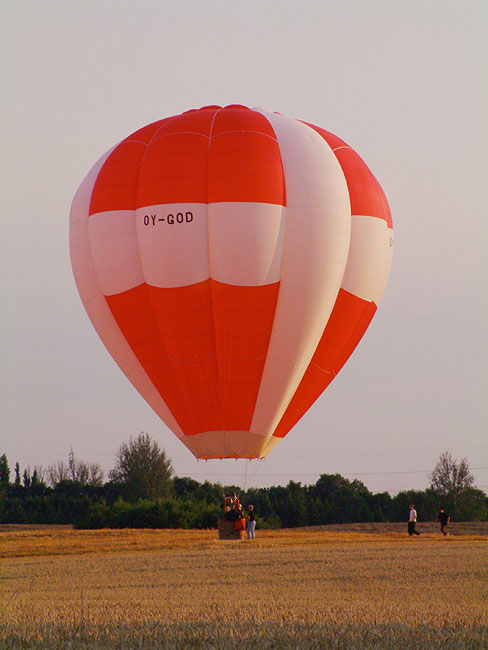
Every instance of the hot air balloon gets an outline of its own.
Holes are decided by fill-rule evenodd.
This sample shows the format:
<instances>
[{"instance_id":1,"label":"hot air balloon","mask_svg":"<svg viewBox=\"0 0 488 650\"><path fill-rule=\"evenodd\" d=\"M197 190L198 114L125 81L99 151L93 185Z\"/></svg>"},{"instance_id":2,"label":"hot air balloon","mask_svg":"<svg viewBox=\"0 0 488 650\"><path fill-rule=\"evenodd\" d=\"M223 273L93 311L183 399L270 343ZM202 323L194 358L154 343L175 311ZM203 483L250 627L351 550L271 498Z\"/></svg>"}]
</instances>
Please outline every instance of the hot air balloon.
<instances>
[{"instance_id":1,"label":"hot air balloon","mask_svg":"<svg viewBox=\"0 0 488 650\"><path fill-rule=\"evenodd\" d=\"M208 106L156 121L135 132L104 154L89 172L74 197L70 218L70 251L74 275L83 304L103 343L130 381L175 435L199 458L263 458L286 435L336 376L365 332L377 308L387 280L392 255L392 222L387 200L379 184L359 155L339 138L321 128L275 112L233 105L224 107Z\"/></svg>"}]
</instances>

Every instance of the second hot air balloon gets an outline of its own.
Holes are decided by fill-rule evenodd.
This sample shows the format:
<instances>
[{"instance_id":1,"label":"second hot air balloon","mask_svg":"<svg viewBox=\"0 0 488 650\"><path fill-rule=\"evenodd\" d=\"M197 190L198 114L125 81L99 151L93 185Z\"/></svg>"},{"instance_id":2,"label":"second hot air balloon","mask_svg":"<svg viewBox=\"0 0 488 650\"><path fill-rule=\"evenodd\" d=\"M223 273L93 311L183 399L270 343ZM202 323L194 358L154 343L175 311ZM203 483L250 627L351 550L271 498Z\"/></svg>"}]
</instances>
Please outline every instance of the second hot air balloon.
<instances>
[{"instance_id":1,"label":"second hot air balloon","mask_svg":"<svg viewBox=\"0 0 488 650\"><path fill-rule=\"evenodd\" d=\"M362 337L376 310L388 277L392 251L392 220L386 197L367 165L345 142L321 128L269 111L233 105L225 107L209 106L157 121L133 133L105 154L88 173L73 201L70 219L70 250L74 275L83 304L103 343L130 381L178 438L199 458L262 458L286 435L338 373Z\"/></svg>"}]
</instances>

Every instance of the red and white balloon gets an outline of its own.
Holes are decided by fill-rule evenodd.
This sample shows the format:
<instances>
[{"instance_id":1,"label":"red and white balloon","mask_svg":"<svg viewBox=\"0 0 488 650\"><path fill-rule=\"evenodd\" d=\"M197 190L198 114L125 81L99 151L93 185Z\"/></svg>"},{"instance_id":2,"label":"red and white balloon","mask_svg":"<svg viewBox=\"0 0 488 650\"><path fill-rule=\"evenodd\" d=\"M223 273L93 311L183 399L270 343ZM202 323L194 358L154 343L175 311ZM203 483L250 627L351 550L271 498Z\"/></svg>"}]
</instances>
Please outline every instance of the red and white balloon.
<instances>
[{"instance_id":1,"label":"red and white balloon","mask_svg":"<svg viewBox=\"0 0 488 650\"><path fill-rule=\"evenodd\" d=\"M161 120L136 131L104 155L89 172L73 200L70 222L70 248L74 276L85 308L106 347L131 382L176 436L199 458L263 457L284 437L335 377L358 343L374 315L388 277L392 251L392 220L386 197L367 165L345 142L321 128L272 112L236 105L224 107L210 106Z\"/></svg>"}]
</instances>

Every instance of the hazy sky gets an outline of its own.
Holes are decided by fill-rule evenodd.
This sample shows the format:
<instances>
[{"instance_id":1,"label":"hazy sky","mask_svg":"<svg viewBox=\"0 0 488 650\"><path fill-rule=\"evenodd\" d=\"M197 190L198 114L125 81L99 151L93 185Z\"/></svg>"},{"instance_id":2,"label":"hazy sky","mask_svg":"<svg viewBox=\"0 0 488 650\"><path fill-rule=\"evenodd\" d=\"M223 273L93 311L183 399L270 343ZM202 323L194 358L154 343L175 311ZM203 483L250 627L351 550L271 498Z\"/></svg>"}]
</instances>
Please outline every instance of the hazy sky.
<instances>
[{"instance_id":1,"label":"hazy sky","mask_svg":"<svg viewBox=\"0 0 488 650\"><path fill-rule=\"evenodd\" d=\"M285 483L291 479L313 484L322 472L360 478L372 492L426 487L428 473L444 450L469 459L477 485L488 491L487 225L486 198L488 7L486 0L304 0L191 1L187 0L1 0L2 125L1 187L2 421L0 452L6 451L11 466L46 465L67 457L72 446L76 456L111 469L117 447L131 435L145 430L167 450L178 475L257 487ZM349 362L315 405L264 461L196 461L145 403L108 355L84 311L72 276L68 248L68 219L72 197L91 165L110 147L146 123L204 105L234 103L264 107L322 126L347 141L364 158L384 188L393 212L395 247L390 281L375 319Z\"/></svg>"}]
</instances>

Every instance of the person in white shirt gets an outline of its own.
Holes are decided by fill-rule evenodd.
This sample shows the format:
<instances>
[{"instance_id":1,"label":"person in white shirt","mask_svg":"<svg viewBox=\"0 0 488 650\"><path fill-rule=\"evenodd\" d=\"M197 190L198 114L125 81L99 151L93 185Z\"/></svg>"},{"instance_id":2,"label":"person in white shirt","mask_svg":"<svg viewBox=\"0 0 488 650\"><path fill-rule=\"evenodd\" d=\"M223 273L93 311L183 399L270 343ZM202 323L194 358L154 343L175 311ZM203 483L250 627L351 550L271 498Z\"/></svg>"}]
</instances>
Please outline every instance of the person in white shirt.
<instances>
[{"instance_id":1,"label":"person in white shirt","mask_svg":"<svg viewBox=\"0 0 488 650\"><path fill-rule=\"evenodd\" d=\"M416 535L420 535L420 533L415 529L417 518L417 513L415 509L413 504L411 504L410 507L410 511L408 525L408 532L409 536Z\"/></svg>"}]
</instances>

